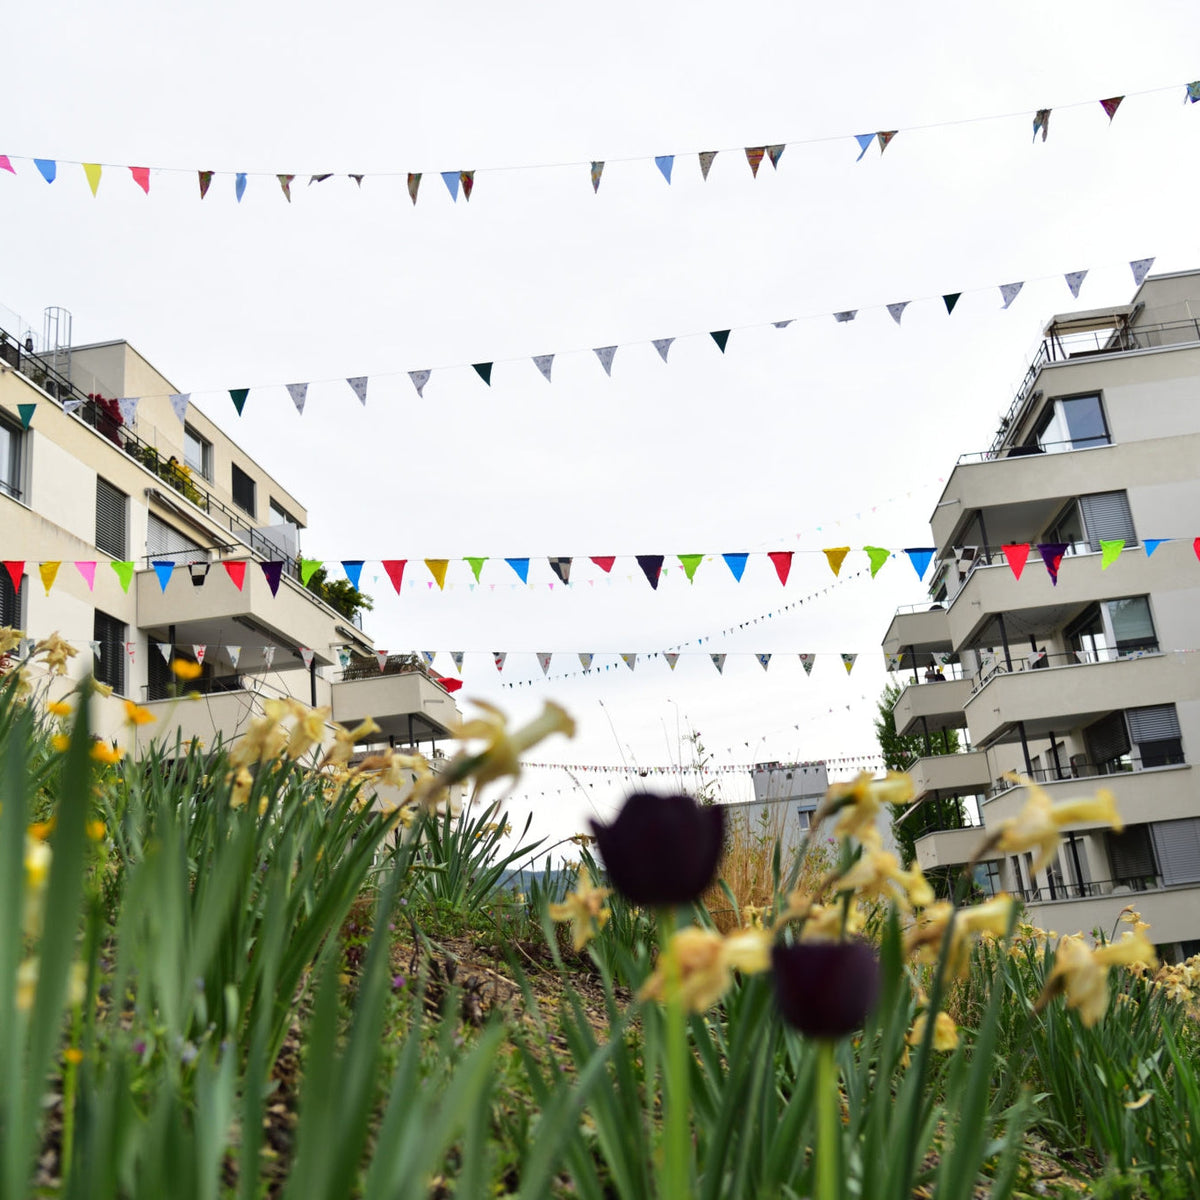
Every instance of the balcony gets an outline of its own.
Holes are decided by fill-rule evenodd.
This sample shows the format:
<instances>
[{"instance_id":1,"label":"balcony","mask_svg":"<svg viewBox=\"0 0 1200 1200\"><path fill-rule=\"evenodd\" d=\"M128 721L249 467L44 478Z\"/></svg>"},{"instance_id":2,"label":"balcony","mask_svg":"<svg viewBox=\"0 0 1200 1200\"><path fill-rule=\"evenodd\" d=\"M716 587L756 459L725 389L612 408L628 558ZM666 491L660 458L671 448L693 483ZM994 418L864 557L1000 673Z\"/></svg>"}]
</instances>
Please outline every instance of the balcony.
<instances>
[{"instance_id":1,"label":"balcony","mask_svg":"<svg viewBox=\"0 0 1200 1200\"><path fill-rule=\"evenodd\" d=\"M333 718L343 725L352 726L370 716L380 728L382 736L395 743L416 747L422 742L436 742L449 736L459 721L457 706L449 693L418 665L405 661L405 656L395 656L382 672L373 666L349 668L332 686Z\"/></svg>"},{"instance_id":2,"label":"balcony","mask_svg":"<svg viewBox=\"0 0 1200 1200\"><path fill-rule=\"evenodd\" d=\"M967 752L944 754L918 758L907 768L913 783L915 799L942 794L958 796L982 793L990 786L991 776L987 755L984 751L975 750Z\"/></svg>"},{"instance_id":3,"label":"balcony","mask_svg":"<svg viewBox=\"0 0 1200 1200\"><path fill-rule=\"evenodd\" d=\"M897 734L906 736L927 731L931 733L953 728L960 728L965 725L964 708L972 692L973 680L964 678L925 683L910 683L901 693L896 703L894 714Z\"/></svg>"},{"instance_id":4,"label":"balcony","mask_svg":"<svg viewBox=\"0 0 1200 1200\"><path fill-rule=\"evenodd\" d=\"M979 826L969 826L956 829L934 830L916 839L914 845L918 865L926 872L936 868L962 865L972 860L987 836L984 828ZM981 861L991 859L998 860L1004 856L998 852L990 852Z\"/></svg>"},{"instance_id":5,"label":"balcony","mask_svg":"<svg viewBox=\"0 0 1200 1200\"><path fill-rule=\"evenodd\" d=\"M1150 936L1157 945L1200 938L1200 883L1164 887L1157 875L1128 880L1100 880L1079 885L1057 884L1053 898L1048 887L1029 889L1020 895L1027 905L1027 919L1039 927L1061 933L1101 931L1105 937L1120 936L1119 920L1123 909L1131 905L1151 927Z\"/></svg>"},{"instance_id":6,"label":"balcony","mask_svg":"<svg viewBox=\"0 0 1200 1200\"><path fill-rule=\"evenodd\" d=\"M924 661L913 662L913 656L932 651L950 652L952 648L947 611L941 604L927 604L898 609L889 626L883 642L884 650L891 653L899 653L903 656L899 670L911 670L915 666L926 666Z\"/></svg>"}]
</instances>

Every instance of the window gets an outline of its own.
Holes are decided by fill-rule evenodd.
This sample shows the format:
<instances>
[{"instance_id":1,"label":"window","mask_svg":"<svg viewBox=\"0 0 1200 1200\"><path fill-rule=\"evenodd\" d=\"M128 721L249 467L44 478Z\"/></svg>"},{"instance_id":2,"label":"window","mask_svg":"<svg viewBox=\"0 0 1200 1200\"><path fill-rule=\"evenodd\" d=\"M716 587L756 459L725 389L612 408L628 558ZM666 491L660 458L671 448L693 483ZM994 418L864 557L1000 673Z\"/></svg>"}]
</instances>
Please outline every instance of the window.
<instances>
[{"instance_id":1,"label":"window","mask_svg":"<svg viewBox=\"0 0 1200 1200\"><path fill-rule=\"evenodd\" d=\"M97 476L96 525L96 547L117 560L127 560L127 523L128 497L103 479Z\"/></svg>"},{"instance_id":2,"label":"window","mask_svg":"<svg viewBox=\"0 0 1200 1200\"><path fill-rule=\"evenodd\" d=\"M184 426L184 462L189 469L207 479L212 479L212 444L189 425Z\"/></svg>"},{"instance_id":3,"label":"window","mask_svg":"<svg viewBox=\"0 0 1200 1200\"><path fill-rule=\"evenodd\" d=\"M125 669L127 628L125 624L99 610L95 610L93 639L99 644L99 655L94 657L94 674L97 681L111 686L116 693L125 694Z\"/></svg>"},{"instance_id":4,"label":"window","mask_svg":"<svg viewBox=\"0 0 1200 1200\"><path fill-rule=\"evenodd\" d=\"M1144 890L1157 884L1158 873L1149 826L1143 824L1130 827L1120 834L1110 832L1105 835L1110 857L1114 884L1128 887L1134 890Z\"/></svg>"},{"instance_id":5,"label":"window","mask_svg":"<svg viewBox=\"0 0 1200 1200\"><path fill-rule=\"evenodd\" d=\"M1150 827L1164 885L1200 882L1200 818L1192 817L1153 823Z\"/></svg>"},{"instance_id":6,"label":"window","mask_svg":"<svg viewBox=\"0 0 1200 1200\"><path fill-rule=\"evenodd\" d=\"M233 502L254 518L256 511L256 487L254 479L233 463L231 486Z\"/></svg>"},{"instance_id":7,"label":"window","mask_svg":"<svg viewBox=\"0 0 1200 1200\"><path fill-rule=\"evenodd\" d=\"M1109 774L1131 769L1129 735L1123 711L1114 711L1083 730L1083 736L1091 759L1100 774Z\"/></svg>"},{"instance_id":8,"label":"window","mask_svg":"<svg viewBox=\"0 0 1200 1200\"><path fill-rule=\"evenodd\" d=\"M1130 709L1126 711L1131 740L1137 745L1143 768L1148 768L1178 764L1184 762L1180 728L1174 703Z\"/></svg>"},{"instance_id":9,"label":"window","mask_svg":"<svg viewBox=\"0 0 1200 1200\"><path fill-rule=\"evenodd\" d=\"M0 494L5 494L18 500L21 496L21 483L23 432L20 427L0 417Z\"/></svg>"},{"instance_id":10,"label":"window","mask_svg":"<svg viewBox=\"0 0 1200 1200\"><path fill-rule=\"evenodd\" d=\"M1036 446L1044 452L1054 453L1111 444L1111 440L1106 424L1100 396L1092 395L1057 399L1048 404L1035 434Z\"/></svg>"},{"instance_id":11,"label":"window","mask_svg":"<svg viewBox=\"0 0 1200 1200\"><path fill-rule=\"evenodd\" d=\"M1147 597L1139 596L1105 601L1091 605L1065 629L1065 637L1081 662L1099 662L1158 650L1157 636Z\"/></svg>"},{"instance_id":12,"label":"window","mask_svg":"<svg viewBox=\"0 0 1200 1200\"><path fill-rule=\"evenodd\" d=\"M1089 549L1095 553L1101 550L1100 542L1104 540L1123 539L1127 545L1137 545L1137 540L1128 503L1127 495L1123 490L1082 496L1079 501L1085 534Z\"/></svg>"},{"instance_id":13,"label":"window","mask_svg":"<svg viewBox=\"0 0 1200 1200\"><path fill-rule=\"evenodd\" d=\"M198 544L152 513L148 517L147 540L147 556L152 560L169 560L179 564L206 562L209 556Z\"/></svg>"},{"instance_id":14,"label":"window","mask_svg":"<svg viewBox=\"0 0 1200 1200\"><path fill-rule=\"evenodd\" d=\"M301 523L273 498L269 502L270 524L280 524L289 523L299 528Z\"/></svg>"},{"instance_id":15,"label":"window","mask_svg":"<svg viewBox=\"0 0 1200 1200\"><path fill-rule=\"evenodd\" d=\"M0 568L0 626L11 628L23 628L23 602L25 595L25 577L22 576L20 589L14 589L9 573L6 569Z\"/></svg>"}]
</instances>

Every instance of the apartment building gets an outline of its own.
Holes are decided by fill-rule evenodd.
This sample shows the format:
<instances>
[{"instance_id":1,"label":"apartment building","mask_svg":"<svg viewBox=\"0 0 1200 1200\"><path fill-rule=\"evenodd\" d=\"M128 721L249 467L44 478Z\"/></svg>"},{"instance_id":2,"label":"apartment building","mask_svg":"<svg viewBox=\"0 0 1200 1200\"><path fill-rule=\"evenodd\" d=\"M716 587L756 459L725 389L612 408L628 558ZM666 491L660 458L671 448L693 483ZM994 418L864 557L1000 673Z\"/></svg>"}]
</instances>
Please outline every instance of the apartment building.
<instances>
[{"instance_id":1,"label":"apartment building","mask_svg":"<svg viewBox=\"0 0 1200 1200\"><path fill-rule=\"evenodd\" d=\"M1120 834L1091 823L1066 829L1063 847L1045 869L1032 873L1032 855L992 855L981 867L988 886L1021 896L1034 923L1060 933L1099 930L1110 937L1124 907L1132 904L1152 926L1151 936L1169 958L1200 952L1200 688L1200 565L1192 544L1200 530L1200 270L1148 277L1127 305L1055 316L1007 415L987 450L961 455L930 518L936 551L929 602L896 612L882 645L908 681L894 708L898 733L922 737L926 752L911 765L917 800L905 819L914 823L918 861L927 870L952 869L972 859L985 829L1015 815L1027 800L1027 787L1008 778L1013 773L1044 786L1055 802L1111 789L1126 827ZM935 744L948 729L966 730L962 753L934 755ZM944 678L925 677L935 664Z\"/></svg>"},{"instance_id":2,"label":"apartment building","mask_svg":"<svg viewBox=\"0 0 1200 1200\"><path fill-rule=\"evenodd\" d=\"M144 704L158 719L135 730L139 745L236 738L270 696L291 696L313 706L330 705L334 721L351 725L370 715L381 727L380 743L432 752L458 719L450 692L411 655L380 657L368 635L299 582L299 536L308 519L305 506L198 409L171 401L179 390L125 341L36 352L5 334L0 341L0 560L26 564L18 587L0 570L0 623L40 638L57 631L81 652L70 664L74 678L91 673L114 689L114 699L98 706L98 733L129 745L122 697ZM201 692L201 702L176 703L169 659L200 661L201 676L187 688ZM49 591L43 586L39 564L61 563Z\"/></svg>"}]
</instances>

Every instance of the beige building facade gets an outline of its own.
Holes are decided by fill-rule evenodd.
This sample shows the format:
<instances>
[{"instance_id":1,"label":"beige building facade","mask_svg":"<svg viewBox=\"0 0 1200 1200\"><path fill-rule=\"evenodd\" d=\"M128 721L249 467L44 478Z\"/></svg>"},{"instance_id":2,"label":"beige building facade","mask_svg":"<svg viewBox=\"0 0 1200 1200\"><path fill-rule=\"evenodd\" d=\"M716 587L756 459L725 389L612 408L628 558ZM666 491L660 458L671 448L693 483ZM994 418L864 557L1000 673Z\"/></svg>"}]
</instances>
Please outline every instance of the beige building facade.
<instances>
[{"instance_id":1,"label":"beige building facade","mask_svg":"<svg viewBox=\"0 0 1200 1200\"><path fill-rule=\"evenodd\" d=\"M895 613L882 645L907 682L895 708L897 732L922 738L927 752L911 766L918 800L909 814L922 867L951 869L971 859L986 829L1017 813L1028 794L1010 775L1035 780L1058 802L1110 789L1126 827L1123 833L1085 824L1064 830L1064 845L1046 868L1032 873L1032 855L994 855L982 868L988 887L1021 896L1034 923L1061 933L1098 930L1110 937L1125 907L1132 906L1153 926L1150 935L1169 957L1200 952L1200 562L1192 541L1200 534L1200 271L1148 277L1127 306L1058 315L1047 324L1039 353L989 448L959 457L931 517L935 553L929 602ZM962 753L939 757L931 753L947 729L965 731Z\"/></svg>"}]
</instances>

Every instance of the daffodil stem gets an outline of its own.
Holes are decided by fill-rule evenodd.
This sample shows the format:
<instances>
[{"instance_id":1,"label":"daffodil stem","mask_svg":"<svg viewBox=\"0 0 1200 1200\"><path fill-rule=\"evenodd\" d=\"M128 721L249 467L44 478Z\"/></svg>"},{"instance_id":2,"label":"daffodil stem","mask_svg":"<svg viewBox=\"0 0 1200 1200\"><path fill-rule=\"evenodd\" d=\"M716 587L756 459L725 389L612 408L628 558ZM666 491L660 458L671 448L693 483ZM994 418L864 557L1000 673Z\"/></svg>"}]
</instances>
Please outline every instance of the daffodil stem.
<instances>
[{"instance_id":1,"label":"daffodil stem","mask_svg":"<svg viewBox=\"0 0 1200 1200\"><path fill-rule=\"evenodd\" d=\"M659 913L660 954L666 969L665 1052L665 1072L663 1106L663 1145L661 1200L689 1200L691 1193L689 1143L689 1109L687 1021L681 993L681 981L678 964L669 953L670 943L675 930L675 917L672 909L664 908Z\"/></svg>"},{"instance_id":2,"label":"daffodil stem","mask_svg":"<svg viewBox=\"0 0 1200 1200\"><path fill-rule=\"evenodd\" d=\"M834 1041L824 1038L818 1045L817 1058L817 1108L816 1193L817 1200L838 1200L840 1194L838 1176L838 1158L839 1126L841 1117Z\"/></svg>"}]
</instances>

